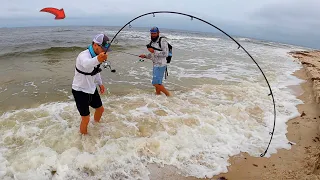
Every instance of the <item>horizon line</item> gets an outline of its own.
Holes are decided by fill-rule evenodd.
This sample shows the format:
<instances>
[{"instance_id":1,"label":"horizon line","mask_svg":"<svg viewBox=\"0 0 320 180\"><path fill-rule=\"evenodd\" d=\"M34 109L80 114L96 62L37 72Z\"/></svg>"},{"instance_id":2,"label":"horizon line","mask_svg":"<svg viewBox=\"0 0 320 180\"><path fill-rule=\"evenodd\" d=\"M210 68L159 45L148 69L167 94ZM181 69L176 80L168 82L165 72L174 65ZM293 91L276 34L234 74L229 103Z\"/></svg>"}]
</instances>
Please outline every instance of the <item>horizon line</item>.
<instances>
[{"instance_id":1,"label":"horizon line","mask_svg":"<svg viewBox=\"0 0 320 180\"><path fill-rule=\"evenodd\" d=\"M6 29L25 28L40 28L59 27L113 27L113 28L117 27L121 28L124 26L116 25L71 25L36 25L32 26L28 25L30 26L16 26L4 27L0 27L0 31L2 29ZM305 48L316 50L318 50L318 48L308 46L295 43L290 43L281 41L266 39L259 38L242 35L237 35L232 33L228 33L231 37L240 38L246 38L254 40L258 40L260 41L277 43L285 45L290 45ZM189 30L176 28L159 28L162 29L169 30L186 32L203 33L208 33L217 35L216 33L208 31L193 30ZM149 27L138 25L139 26L131 27L132 28L151 28ZM229 37L222 33L223 36L226 37L231 40ZM213 28L216 30L218 29Z\"/></svg>"}]
</instances>

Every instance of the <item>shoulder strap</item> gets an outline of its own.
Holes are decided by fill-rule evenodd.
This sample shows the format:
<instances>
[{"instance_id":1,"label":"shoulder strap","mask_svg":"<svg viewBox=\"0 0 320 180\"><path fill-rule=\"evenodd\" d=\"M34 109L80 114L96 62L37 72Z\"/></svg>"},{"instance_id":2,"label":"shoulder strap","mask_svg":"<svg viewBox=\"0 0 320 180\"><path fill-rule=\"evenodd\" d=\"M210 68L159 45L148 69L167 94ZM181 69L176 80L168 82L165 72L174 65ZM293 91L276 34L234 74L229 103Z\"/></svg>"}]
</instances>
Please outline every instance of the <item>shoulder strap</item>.
<instances>
[{"instance_id":1,"label":"shoulder strap","mask_svg":"<svg viewBox=\"0 0 320 180\"><path fill-rule=\"evenodd\" d=\"M84 72L80 70L75 66L76 70L80 73L86 75L91 75L91 76L95 75L103 70L100 68L101 63L97 65L92 72L88 73L89 72ZM96 56L97 56L94 51L92 45L91 45L86 49L88 49L92 58Z\"/></svg>"},{"instance_id":2,"label":"shoulder strap","mask_svg":"<svg viewBox=\"0 0 320 180\"><path fill-rule=\"evenodd\" d=\"M100 69L100 64L98 65L95 67L94 66L94 70L92 72L88 73L89 72L84 72L80 70L75 66L76 70L80 73L85 75L89 75L93 76L102 71L101 67Z\"/></svg>"},{"instance_id":3,"label":"shoulder strap","mask_svg":"<svg viewBox=\"0 0 320 180\"><path fill-rule=\"evenodd\" d=\"M159 40L159 46L161 49L161 39L164 37L160 37ZM171 48L172 50L172 47L168 41L167 43L170 51Z\"/></svg>"},{"instance_id":4,"label":"shoulder strap","mask_svg":"<svg viewBox=\"0 0 320 180\"><path fill-rule=\"evenodd\" d=\"M84 72L80 70L75 66L76 70L80 73L86 75L91 75L91 73Z\"/></svg>"},{"instance_id":5,"label":"shoulder strap","mask_svg":"<svg viewBox=\"0 0 320 180\"><path fill-rule=\"evenodd\" d=\"M150 41L150 43L146 46L149 47L150 47L156 50L161 51L162 51L161 46L161 39L164 37L160 37L158 42L160 49L156 48L152 46L151 47L152 41Z\"/></svg>"},{"instance_id":6,"label":"shoulder strap","mask_svg":"<svg viewBox=\"0 0 320 180\"><path fill-rule=\"evenodd\" d=\"M162 51L162 49L154 48L156 47L151 46L152 40L147 46L146 44L147 48L153 48L155 50Z\"/></svg>"},{"instance_id":7,"label":"shoulder strap","mask_svg":"<svg viewBox=\"0 0 320 180\"><path fill-rule=\"evenodd\" d=\"M161 41L162 37L160 37L159 40L159 46L161 49Z\"/></svg>"}]
</instances>

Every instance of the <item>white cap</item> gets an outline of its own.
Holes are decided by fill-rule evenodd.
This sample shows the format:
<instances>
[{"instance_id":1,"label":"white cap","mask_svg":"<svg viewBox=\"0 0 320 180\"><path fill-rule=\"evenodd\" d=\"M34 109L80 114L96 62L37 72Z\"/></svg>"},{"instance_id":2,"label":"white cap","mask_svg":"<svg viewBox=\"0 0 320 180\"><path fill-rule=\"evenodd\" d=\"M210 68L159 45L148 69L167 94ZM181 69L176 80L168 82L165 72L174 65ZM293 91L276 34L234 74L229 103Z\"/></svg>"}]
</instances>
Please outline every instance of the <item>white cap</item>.
<instances>
[{"instance_id":1,"label":"white cap","mask_svg":"<svg viewBox=\"0 0 320 180\"><path fill-rule=\"evenodd\" d=\"M94 37L93 42L94 42L98 44L98 45L102 45L103 50L104 49L107 49L110 44L109 43L109 38L104 34L98 34ZM107 50L110 51L110 48Z\"/></svg>"}]
</instances>

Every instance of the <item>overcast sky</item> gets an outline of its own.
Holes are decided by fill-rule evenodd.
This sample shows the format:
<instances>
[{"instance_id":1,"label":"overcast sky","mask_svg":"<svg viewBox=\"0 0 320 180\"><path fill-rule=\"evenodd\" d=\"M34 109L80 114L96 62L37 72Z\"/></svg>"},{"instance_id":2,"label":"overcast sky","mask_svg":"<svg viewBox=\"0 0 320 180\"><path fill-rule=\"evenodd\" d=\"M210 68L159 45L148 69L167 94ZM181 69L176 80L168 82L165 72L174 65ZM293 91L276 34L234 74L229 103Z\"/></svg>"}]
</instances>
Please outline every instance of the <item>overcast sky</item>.
<instances>
[{"instance_id":1,"label":"overcast sky","mask_svg":"<svg viewBox=\"0 0 320 180\"><path fill-rule=\"evenodd\" d=\"M88 25L117 26L121 26L136 16L149 12L163 10L176 11L193 15L199 17L216 25L230 34L282 42L316 48L320 48L320 0L191 0L159 0L155 1L145 0L97 0L93 1L83 0L13 0L9 1L5 0L0 0L2 2L0 8L0 27L33 26ZM199 22L190 21L188 18L175 15L162 15L156 15L156 18L148 17L141 18L133 23L133 26L144 26L148 27L156 25L160 27L191 30L211 31L210 27ZM54 20L54 15L38 11L45 7L63 8L67 17L63 20Z\"/></svg>"}]
</instances>

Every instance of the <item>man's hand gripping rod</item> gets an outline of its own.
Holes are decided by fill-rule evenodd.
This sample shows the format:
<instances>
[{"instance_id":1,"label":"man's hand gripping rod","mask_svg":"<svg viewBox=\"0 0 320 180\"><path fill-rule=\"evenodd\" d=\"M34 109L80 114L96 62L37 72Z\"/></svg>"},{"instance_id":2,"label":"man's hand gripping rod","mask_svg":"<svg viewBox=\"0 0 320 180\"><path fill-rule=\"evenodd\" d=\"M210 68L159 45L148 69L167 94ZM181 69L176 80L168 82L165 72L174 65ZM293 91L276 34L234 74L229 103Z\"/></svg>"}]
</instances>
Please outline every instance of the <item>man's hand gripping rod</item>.
<instances>
[{"instance_id":1,"label":"man's hand gripping rod","mask_svg":"<svg viewBox=\"0 0 320 180\"><path fill-rule=\"evenodd\" d=\"M111 68L111 62L109 61L104 61L102 66L104 66L102 67L106 69L108 66L110 68L111 72L115 73L116 71L116 70ZM109 45L106 50L105 53L106 54L110 46L110 42Z\"/></svg>"}]
</instances>

